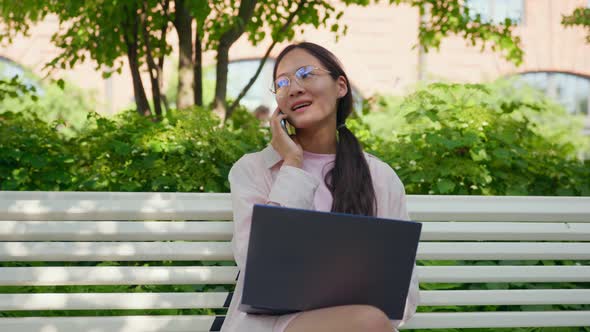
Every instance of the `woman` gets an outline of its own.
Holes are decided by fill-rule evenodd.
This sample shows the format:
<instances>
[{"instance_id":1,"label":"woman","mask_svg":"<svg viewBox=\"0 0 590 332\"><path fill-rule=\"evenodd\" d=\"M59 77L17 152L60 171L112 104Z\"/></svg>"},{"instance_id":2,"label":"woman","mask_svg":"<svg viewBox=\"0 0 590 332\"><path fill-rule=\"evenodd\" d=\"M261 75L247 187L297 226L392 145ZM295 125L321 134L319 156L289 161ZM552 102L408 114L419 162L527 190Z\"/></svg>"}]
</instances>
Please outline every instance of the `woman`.
<instances>
[{"instance_id":1,"label":"woman","mask_svg":"<svg viewBox=\"0 0 590 332\"><path fill-rule=\"evenodd\" d=\"M350 84L339 62L331 52L316 44L304 42L286 47L277 58L273 72L274 82L272 89L276 96L278 107L269 119L272 136L271 145L259 152L245 155L233 166L229 174L234 214L234 235L232 241L234 256L240 271L244 271L253 208L253 204L273 204L287 207L358 214L397 219L408 219L403 185L395 173L387 164L372 156L363 152L355 136L345 125L346 118L351 114L353 103ZM366 305L351 305L332 307L280 316L260 315L251 315L238 310L245 274L240 273L236 287L222 331L291 332L328 331L366 331L371 332L392 331L414 314L418 300L418 282L413 273L403 321L392 321L378 308ZM284 118L297 129L295 135L289 136L283 129L280 123Z\"/></svg>"}]
</instances>

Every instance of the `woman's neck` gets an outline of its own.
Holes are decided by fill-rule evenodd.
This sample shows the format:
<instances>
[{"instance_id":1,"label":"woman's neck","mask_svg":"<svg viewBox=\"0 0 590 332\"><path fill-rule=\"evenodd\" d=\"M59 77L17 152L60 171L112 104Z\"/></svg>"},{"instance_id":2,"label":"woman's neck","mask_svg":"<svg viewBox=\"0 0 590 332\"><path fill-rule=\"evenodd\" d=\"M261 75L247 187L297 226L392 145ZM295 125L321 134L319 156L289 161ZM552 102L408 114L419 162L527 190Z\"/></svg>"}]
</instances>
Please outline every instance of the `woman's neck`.
<instances>
[{"instance_id":1,"label":"woman's neck","mask_svg":"<svg viewBox=\"0 0 590 332\"><path fill-rule=\"evenodd\" d=\"M337 146L336 131L335 125L333 126L326 126L319 128L297 129L297 138L301 145L304 151L321 154L335 154Z\"/></svg>"}]
</instances>

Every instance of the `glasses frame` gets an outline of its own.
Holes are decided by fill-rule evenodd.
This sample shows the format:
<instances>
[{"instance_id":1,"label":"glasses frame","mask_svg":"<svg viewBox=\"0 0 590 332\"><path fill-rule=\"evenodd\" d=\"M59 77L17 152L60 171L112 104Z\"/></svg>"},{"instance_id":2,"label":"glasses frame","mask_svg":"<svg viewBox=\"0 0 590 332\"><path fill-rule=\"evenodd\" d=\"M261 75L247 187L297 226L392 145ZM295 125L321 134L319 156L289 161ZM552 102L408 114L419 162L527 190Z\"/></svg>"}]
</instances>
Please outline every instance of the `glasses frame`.
<instances>
[{"instance_id":1,"label":"glasses frame","mask_svg":"<svg viewBox=\"0 0 590 332\"><path fill-rule=\"evenodd\" d=\"M304 85L296 75L297 72L303 68L310 67L314 68L311 70L320 70L326 73L331 74L331 71L328 70L323 68L310 65L304 65L295 70L295 72L281 75L280 77L284 77L288 80L288 84L285 88L290 88L292 84L292 81L290 77L293 76L295 80L300 86ZM271 83L271 87L269 88L270 92L276 96L277 99L280 96L276 93L279 91L275 89L276 83L276 79Z\"/></svg>"}]
</instances>

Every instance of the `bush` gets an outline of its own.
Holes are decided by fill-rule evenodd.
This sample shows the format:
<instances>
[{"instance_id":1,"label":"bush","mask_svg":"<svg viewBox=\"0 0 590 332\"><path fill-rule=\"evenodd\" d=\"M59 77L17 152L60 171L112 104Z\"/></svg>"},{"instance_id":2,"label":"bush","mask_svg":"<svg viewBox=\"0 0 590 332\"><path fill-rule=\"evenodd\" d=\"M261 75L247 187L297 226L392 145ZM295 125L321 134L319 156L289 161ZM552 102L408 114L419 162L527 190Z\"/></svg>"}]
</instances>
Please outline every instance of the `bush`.
<instances>
[{"instance_id":1,"label":"bush","mask_svg":"<svg viewBox=\"0 0 590 332\"><path fill-rule=\"evenodd\" d=\"M88 113L95 111L96 103L92 94L73 85L59 81L42 84L39 90L32 86L27 86L22 83L22 79L17 76L13 80L9 89L4 88L10 81L4 81L0 80L0 114L6 112L25 112L34 113L42 120L48 123L55 123L55 127L64 135L70 137L78 133L84 125ZM18 90L15 91L16 84L20 86ZM3 93L3 90L9 92L11 93Z\"/></svg>"},{"instance_id":2,"label":"bush","mask_svg":"<svg viewBox=\"0 0 590 332\"><path fill-rule=\"evenodd\" d=\"M245 153L261 149L265 145L268 129L258 128L255 117L244 118L240 127L229 125L221 129L219 119L210 111L199 107L191 110L170 112L162 122L158 123L139 117L134 111L123 112L112 120L90 112L86 126L77 137L66 138L46 123L28 112L14 113L4 113L0 128L0 153L3 157L0 163L0 190L64 190L87 191L144 191L227 192L229 188L227 176L233 163Z\"/></svg>"},{"instance_id":3,"label":"bush","mask_svg":"<svg viewBox=\"0 0 590 332\"><path fill-rule=\"evenodd\" d=\"M506 83L497 83L490 85L433 84L417 91L400 102L394 99L390 108L385 98L372 101L376 107L386 108L381 112L371 113L353 124L366 149L386 161L396 170L406 187L407 192L413 194L535 195L590 195L590 163L577 158L588 148L588 137L581 136L581 123L549 100L531 91L506 93Z\"/></svg>"},{"instance_id":4,"label":"bush","mask_svg":"<svg viewBox=\"0 0 590 332\"><path fill-rule=\"evenodd\" d=\"M35 115L28 113L21 113L5 112L0 115L0 163L0 190L42 190L57 191L71 189L72 177L69 170L74 160L68 145L56 131L52 129Z\"/></svg>"},{"instance_id":5,"label":"bush","mask_svg":"<svg viewBox=\"0 0 590 332\"><path fill-rule=\"evenodd\" d=\"M229 190L227 176L232 165L244 153L260 149L263 145L262 132L256 128L249 127L243 128L219 128L219 120L211 111L201 108L196 108L189 111L170 112L162 123L154 123L147 119L138 117L133 111L123 113L113 121L94 114L89 128L76 139L76 145L79 149L79 154L84 162L79 163L77 172L80 179L76 190L137 191L225 192Z\"/></svg>"},{"instance_id":6,"label":"bush","mask_svg":"<svg viewBox=\"0 0 590 332\"><path fill-rule=\"evenodd\" d=\"M409 194L543 195L590 195L590 163L577 158L588 148L588 137L579 136L581 126L559 106L529 90L509 88L506 84L497 83L489 85L434 84L419 90L404 99L387 97L374 99L364 107L375 110L360 117L348 120L349 126L356 134L367 151L389 163L398 172ZM169 112L162 122L155 123L128 110L111 119L93 113L74 135L63 135L60 122L45 123L29 111L5 113L0 122L0 152L4 158L0 162L0 190L29 190L228 192L227 174L233 163L245 153L260 150L269 142L269 128L260 128L256 119L246 109L238 109L222 128L216 116L207 108L195 108L190 110Z\"/></svg>"}]
</instances>

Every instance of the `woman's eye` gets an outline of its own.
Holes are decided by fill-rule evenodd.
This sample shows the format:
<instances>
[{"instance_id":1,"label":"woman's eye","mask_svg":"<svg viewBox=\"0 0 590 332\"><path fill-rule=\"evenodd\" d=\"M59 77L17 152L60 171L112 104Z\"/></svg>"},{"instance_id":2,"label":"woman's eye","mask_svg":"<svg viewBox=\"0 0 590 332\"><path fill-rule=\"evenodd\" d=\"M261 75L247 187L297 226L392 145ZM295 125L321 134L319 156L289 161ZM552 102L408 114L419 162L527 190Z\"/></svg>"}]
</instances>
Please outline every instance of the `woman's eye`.
<instances>
[{"instance_id":1,"label":"woman's eye","mask_svg":"<svg viewBox=\"0 0 590 332\"><path fill-rule=\"evenodd\" d=\"M314 68L312 67L303 67L305 68L301 68L297 73L299 78L301 79L305 79L311 76L313 76L313 72Z\"/></svg>"},{"instance_id":2,"label":"woman's eye","mask_svg":"<svg viewBox=\"0 0 590 332\"><path fill-rule=\"evenodd\" d=\"M281 78L277 80L275 84L275 88L278 89L285 87L289 85L289 83L288 79L285 78Z\"/></svg>"}]
</instances>

